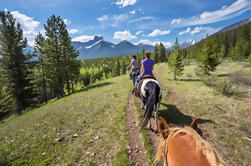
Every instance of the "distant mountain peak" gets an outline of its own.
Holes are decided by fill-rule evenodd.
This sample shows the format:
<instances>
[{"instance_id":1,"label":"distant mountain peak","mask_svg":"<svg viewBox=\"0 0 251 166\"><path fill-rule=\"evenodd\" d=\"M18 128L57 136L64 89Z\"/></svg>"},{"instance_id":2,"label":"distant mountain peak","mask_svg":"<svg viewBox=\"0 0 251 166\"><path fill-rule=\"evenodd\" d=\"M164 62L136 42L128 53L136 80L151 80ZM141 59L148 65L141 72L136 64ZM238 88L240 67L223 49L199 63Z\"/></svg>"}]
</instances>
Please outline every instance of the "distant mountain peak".
<instances>
[{"instance_id":1,"label":"distant mountain peak","mask_svg":"<svg viewBox=\"0 0 251 166\"><path fill-rule=\"evenodd\" d=\"M101 40L105 40L104 39L102 35L98 35L94 36L93 40L97 41Z\"/></svg>"},{"instance_id":2,"label":"distant mountain peak","mask_svg":"<svg viewBox=\"0 0 251 166\"><path fill-rule=\"evenodd\" d=\"M180 44L180 46L182 49L185 48L189 47L195 44L195 40L191 39L190 39L188 40L187 40L184 42Z\"/></svg>"}]
</instances>

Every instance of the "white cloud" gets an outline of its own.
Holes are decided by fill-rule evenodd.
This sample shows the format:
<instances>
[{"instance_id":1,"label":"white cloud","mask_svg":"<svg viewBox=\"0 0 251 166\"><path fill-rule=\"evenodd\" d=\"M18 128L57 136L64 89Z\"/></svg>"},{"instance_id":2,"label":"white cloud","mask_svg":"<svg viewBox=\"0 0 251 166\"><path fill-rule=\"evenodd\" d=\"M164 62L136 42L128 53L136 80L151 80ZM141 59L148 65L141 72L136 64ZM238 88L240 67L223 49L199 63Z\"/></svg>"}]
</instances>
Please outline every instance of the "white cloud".
<instances>
[{"instance_id":1,"label":"white cloud","mask_svg":"<svg viewBox=\"0 0 251 166\"><path fill-rule=\"evenodd\" d=\"M20 24L22 28L24 37L26 37L29 45L33 45L34 43L34 39L35 37L38 33L38 28L40 24L40 22L39 21L35 21L32 17L26 16L27 15L21 13L18 11L13 11L9 12L11 13L18 23L20 23ZM8 10L7 8L6 10Z\"/></svg>"},{"instance_id":2,"label":"white cloud","mask_svg":"<svg viewBox=\"0 0 251 166\"><path fill-rule=\"evenodd\" d=\"M121 8L123 8L130 5L134 5L137 1L138 0L119 0L114 3Z\"/></svg>"},{"instance_id":3,"label":"white cloud","mask_svg":"<svg viewBox=\"0 0 251 166\"><path fill-rule=\"evenodd\" d=\"M174 23L179 24L180 24L181 20L182 19L173 19L171 23L172 24L176 24Z\"/></svg>"},{"instance_id":4,"label":"white cloud","mask_svg":"<svg viewBox=\"0 0 251 166\"><path fill-rule=\"evenodd\" d=\"M120 14L116 15L116 14L112 16L109 17L108 15L102 15L102 16L97 18L97 19L100 23L101 28L104 29L107 27L119 27L125 23L130 17L130 15L125 13L126 14Z\"/></svg>"},{"instance_id":5,"label":"white cloud","mask_svg":"<svg viewBox=\"0 0 251 166\"><path fill-rule=\"evenodd\" d=\"M154 37L162 35L165 35L170 33L170 30L160 31L162 30L157 29L153 30L153 32L147 35L153 37Z\"/></svg>"},{"instance_id":6,"label":"white cloud","mask_svg":"<svg viewBox=\"0 0 251 166\"><path fill-rule=\"evenodd\" d=\"M16 21L20 23L23 29L23 31L34 31L39 25L41 23L32 19L34 18L30 17L26 16L26 15L21 13L18 11L12 11L11 13L16 20Z\"/></svg>"},{"instance_id":7,"label":"white cloud","mask_svg":"<svg viewBox=\"0 0 251 166\"><path fill-rule=\"evenodd\" d=\"M5 7L4 12L8 12L8 9L6 8Z\"/></svg>"},{"instance_id":8,"label":"white cloud","mask_svg":"<svg viewBox=\"0 0 251 166\"><path fill-rule=\"evenodd\" d=\"M178 22L173 20L171 23L175 24L181 24L178 26L182 26L201 25L206 24L213 23L229 19L240 15L245 12L249 10L251 10L251 4L250 0L237 0L237 1L233 3L229 6L224 5L224 6L217 10L213 11L205 11L198 16L194 16L190 18L182 18L181 21Z\"/></svg>"},{"instance_id":9,"label":"white cloud","mask_svg":"<svg viewBox=\"0 0 251 166\"><path fill-rule=\"evenodd\" d=\"M65 19L63 20L66 25L70 25L71 23L72 22L67 19Z\"/></svg>"},{"instance_id":10,"label":"white cloud","mask_svg":"<svg viewBox=\"0 0 251 166\"><path fill-rule=\"evenodd\" d=\"M179 35L182 35L190 32L191 30L191 28L189 26L186 30L179 32Z\"/></svg>"},{"instance_id":11,"label":"white cloud","mask_svg":"<svg viewBox=\"0 0 251 166\"><path fill-rule=\"evenodd\" d=\"M145 31L138 31L134 34L138 35L142 33L143 32Z\"/></svg>"},{"instance_id":12,"label":"white cloud","mask_svg":"<svg viewBox=\"0 0 251 166\"><path fill-rule=\"evenodd\" d=\"M77 29L70 29L69 32L71 34L81 33L82 32Z\"/></svg>"},{"instance_id":13,"label":"white cloud","mask_svg":"<svg viewBox=\"0 0 251 166\"><path fill-rule=\"evenodd\" d=\"M154 41L154 42L147 39L143 40L141 40L137 43L133 43L137 45L138 44L143 43L141 44L146 44L150 45L155 46L155 44L160 44L161 43L167 48L173 47L171 46L174 45L170 42L156 41Z\"/></svg>"},{"instance_id":14,"label":"white cloud","mask_svg":"<svg viewBox=\"0 0 251 166\"><path fill-rule=\"evenodd\" d=\"M130 11L130 14L134 15L136 12L137 11L134 10Z\"/></svg>"},{"instance_id":15,"label":"white cloud","mask_svg":"<svg viewBox=\"0 0 251 166\"><path fill-rule=\"evenodd\" d=\"M114 37L112 38L116 39L123 40L129 40L127 41L134 39L138 38L137 37L131 34L129 31L125 30L126 31L118 31L114 33Z\"/></svg>"},{"instance_id":16,"label":"white cloud","mask_svg":"<svg viewBox=\"0 0 251 166\"><path fill-rule=\"evenodd\" d=\"M86 42L90 41L88 40L93 40L94 38L94 36L90 36L82 35L83 36L79 36L72 39L72 41Z\"/></svg>"},{"instance_id":17,"label":"white cloud","mask_svg":"<svg viewBox=\"0 0 251 166\"><path fill-rule=\"evenodd\" d=\"M102 15L102 16L97 18L98 21L104 21L109 19L108 15Z\"/></svg>"},{"instance_id":18,"label":"white cloud","mask_svg":"<svg viewBox=\"0 0 251 166\"><path fill-rule=\"evenodd\" d=\"M152 20L156 19L156 17L150 16L144 16L146 17L142 17L129 21L129 23L140 22L138 21L148 20Z\"/></svg>"},{"instance_id":19,"label":"white cloud","mask_svg":"<svg viewBox=\"0 0 251 166\"><path fill-rule=\"evenodd\" d=\"M118 27L125 21L130 17L126 14L118 14L120 15L115 15L112 17L112 21L113 21L111 25L113 27Z\"/></svg>"},{"instance_id":20,"label":"white cloud","mask_svg":"<svg viewBox=\"0 0 251 166\"><path fill-rule=\"evenodd\" d=\"M191 31L191 35L192 35L200 33L200 35L204 36L203 37L207 35L207 34L210 35L214 34L215 33L221 29L222 28L215 28L217 29L210 27L196 27Z\"/></svg>"}]
</instances>

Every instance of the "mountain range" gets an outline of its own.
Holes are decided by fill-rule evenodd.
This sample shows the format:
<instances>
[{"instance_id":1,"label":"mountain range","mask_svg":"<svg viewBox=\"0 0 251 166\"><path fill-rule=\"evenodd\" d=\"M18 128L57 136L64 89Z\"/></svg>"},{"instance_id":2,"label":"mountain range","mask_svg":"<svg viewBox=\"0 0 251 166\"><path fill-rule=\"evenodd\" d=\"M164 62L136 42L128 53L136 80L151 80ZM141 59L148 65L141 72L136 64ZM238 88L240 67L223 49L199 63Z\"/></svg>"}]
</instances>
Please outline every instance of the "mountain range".
<instances>
[{"instance_id":1,"label":"mountain range","mask_svg":"<svg viewBox=\"0 0 251 166\"><path fill-rule=\"evenodd\" d=\"M136 45L131 43L128 41L124 40L116 44L110 42L105 40L102 36L94 36L94 38L93 39L86 42L78 42L74 41L73 40L72 45L75 49L79 51L79 59L89 59L105 57L109 57L126 56L130 55L135 54L142 51L142 49L153 51L154 47L152 45L148 45L143 43L140 43Z\"/></svg>"},{"instance_id":2,"label":"mountain range","mask_svg":"<svg viewBox=\"0 0 251 166\"><path fill-rule=\"evenodd\" d=\"M221 33L235 29L239 27L247 24L251 22L251 18L249 18L244 20L243 20L231 25L224 28L217 32L216 34L219 33Z\"/></svg>"},{"instance_id":3,"label":"mountain range","mask_svg":"<svg viewBox=\"0 0 251 166\"><path fill-rule=\"evenodd\" d=\"M148 51L153 52L154 48L154 46L142 42L135 44L125 40L122 41L117 44L115 44L105 40L104 39L103 37L99 35L100 36L94 36L94 38L93 39L86 42L79 42L73 41L72 44L75 49L79 51L79 59L89 59L105 57L109 57L126 56L132 55L142 51L143 49ZM185 48L190 46L194 44L196 42L193 40L188 40L181 44L181 48ZM172 48L166 48L170 50Z\"/></svg>"}]
</instances>

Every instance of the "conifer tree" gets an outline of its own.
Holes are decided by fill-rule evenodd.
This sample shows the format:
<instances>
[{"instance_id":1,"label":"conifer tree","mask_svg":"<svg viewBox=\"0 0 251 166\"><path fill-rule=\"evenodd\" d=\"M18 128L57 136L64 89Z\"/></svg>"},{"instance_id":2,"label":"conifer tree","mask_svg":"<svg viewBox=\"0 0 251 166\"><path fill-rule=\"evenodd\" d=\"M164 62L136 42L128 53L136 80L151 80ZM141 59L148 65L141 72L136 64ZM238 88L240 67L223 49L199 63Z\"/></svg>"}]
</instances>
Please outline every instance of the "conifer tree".
<instances>
[{"instance_id":1,"label":"conifer tree","mask_svg":"<svg viewBox=\"0 0 251 166\"><path fill-rule=\"evenodd\" d=\"M209 39L209 40L204 41L202 51L201 49L201 54L199 59L201 63L199 66L205 74L209 74L210 71L215 71L217 66L220 64L219 56L217 56L216 51L216 46L213 41Z\"/></svg>"},{"instance_id":2,"label":"conifer tree","mask_svg":"<svg viewBox=\"0 0 251 166\"><path fill-rule=\"evenodd\" d=\"M66 83L66 87L69 95L70 91L70 81L74 82L74 79L78 77L79 73L80 62L76 59L78 55L78 53L71 45L71 40L68 34L65 23L64 22L60 17L57 17L53 14L49 20L48 18L47 25L44 25L46 33L47 38L46 40L48 48L46 48L47 60L48 58L49 63L48 68L48 72L50 72L49 76L51 81L51 85L55 94L56 94L58 98L63 96L64 94L64 83ZM96 80L92 80L93 83Z\"/></svg>"},{"instance_id":3,"label":"conifer tree","mask_svg":"<svg viewBox=\"0 0 251 166\"><path fill-rule=\"evenodd\" d=\"M122 75L126 74L126 65L124 60L122 63Z\"/></svg>"},{"instance_id":4,"label":"conifer tree","mask_svg":"<svg viewBox=\"0 0 251 166\"><path fill-rule=\"evenodd\" d=\"M36 66L38 69L38 74L37 83L39 87L42 86L42 91L43 97L42 102L46 102L47 104L48 98L47 93L47 89L46 70L46 63L45 46L45 39L39 31L39 34L35 37L34 53L35 53L38 60L37 66Z\"/></svg>"},{"instance_id":5,"label":"conifer tree","mask_svg":"<svg viewBox=\"0 0 251 166\"><path fill-rule=\"evenodd\" d=\"M154 60L155 64L159 63L159 47L158 43L156 43L154 49L154 54L153 52L154 56Z\"/></svg>"},{"instance_id":6,"label":"conifer tree","mask_svg":"<svg viewBox=\"0 0 251 166\"><path fill-rule=\"evenodd\" d=\"M173 50L172 50L170 55L168 59L168 65L171 71L174 72L174 80L176 80L176 76L181 76L183 73L184 67L182 63L183 58L182 55L179 43L178 42L178 38L176 38L176 41L173 47Z\"/></svg>"},{"instance_id":7,"label":"conifer tree","mask_svg":"<svg viewBox=\"0 0 251 166\"><path fill-rule=\"evenodd\" d=\"M22 110L26 108L32 104L33 94L33 87L31 84L30 75L31 73L28 68L29 63L32 57L29 53L23 54L23 50L27 45L27 40L23 38L23 32L20 24L16 22L11 13L0 12L0 54L2 57L1 61L2 61L3 76L6 78L6 83L8 87L8 92L13 101L12 100L13 106L13 110L20 114Z\"/></svg>"},{"instance_id":8,"label":"conifer tree","mask_svg":"<svg viewBox=\"0 0 251 166\"><path fill-rule=\"evenodd\" d=\"M159 48L159 61L162 62L166 62L167 58L166 57L167 52L166 54L166 49L162 43L160 43Z\"/></svg>"}]
</instances>

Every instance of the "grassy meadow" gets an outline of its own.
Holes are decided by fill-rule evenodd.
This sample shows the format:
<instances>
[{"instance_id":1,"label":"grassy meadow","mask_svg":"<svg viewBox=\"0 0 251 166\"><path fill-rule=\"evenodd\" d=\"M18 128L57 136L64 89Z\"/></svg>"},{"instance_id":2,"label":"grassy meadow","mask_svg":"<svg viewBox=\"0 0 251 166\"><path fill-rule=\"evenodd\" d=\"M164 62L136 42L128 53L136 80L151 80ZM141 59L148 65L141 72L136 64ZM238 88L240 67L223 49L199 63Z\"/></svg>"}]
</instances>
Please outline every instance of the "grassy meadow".
<instances>
[{"instance_id":1,"label":"grassy meadow","mask_svg":"<svg viewBox=\"0 0 251 166\"><path fill-rule=\"evenodd\" d=\"M128 79L128 75L125 75L105 80L89 86L71 95L58 100L54 100L43 106L30 112L25 113L20 116L13 116L5 120L0 122L0 165L131 165L127 153L128 139L125 124L125 110L129 93L132 87L132 82ZM227 96L215 93L212 87L206 86L200 77L196 76L195 71L197 64L193 64L186 66L183 76L179 77L177 81L173 81L173 73L170 72L166 63L157 64L154 70L158 72L163 91L163 96L160 109L160 115L164 117L169 123L182 126L187 125L191 122L193 117L200 117L199 124L200 131L205 139L210 142L229 165L248 165L251 161L251 144L242 137L250 137L251 113L251 86L239 86L246 92L245 96L239 97L235 95ZM219 66L214 74L220 79L224 79L230 73L241 70L247 73L251 74L251 68L239 63L224 63ZM145 129L142 133L145 143L145 149L150 160L153 161L154 155L149 145L150 140ZM171 88L176 97L170 100L171 95L168 88ZM137 110L140 110L139 105L136 101L135 103Z\"/></svg>"},{"instance_id":2,"label":"grassy meadow","mask_svg":"<svg viewBox=\"0 0 251 166\"><path fill-rule=\"evenodd\" d=\"M77 93L61 99L53 101L46 105L18 117L14 116L0 123L0 165L79 165L108 165L121 163L130 164L127 158L127 152L126 148L128 143L125 128L125 111L128 94L131 89L132 85L127 76L123 76L114 78L95 84L81 90Z\"/></svg>"},{"instance_id":3,"label":"grassy meadow","mask_svg":"<svg viewBox=\"0 0 251 166\"><path fill-rule=\"evenodd\" d=\"M197 66L196 64L185 66L184 74L175 81L173 79L173 74L169 70L167 64L163 63L157 66L162 83L169 87L177 94L178 98L176 101L168 101L164 93L164 96L160 109L160 115L164 116L169 122L178 125L189 125L193 116L200 118L199 127L204 138L209 141L229 165L243 165L247 166L251 161L251 143L242 137L250 137L251 133L250 127L251 125L251 86L240 86L239 88L245 91L245 96L240 97L235 95L229 96L228 97L220 94L215 93L212 87L205 86L200 77L196 76L194 71ZM241 63L229 63L222 63L213 74L216 74L219 79L223 79L233 72L241 70L242 71L249 74L251 78L251 68Z\"/></svg>"}]
</instances>

